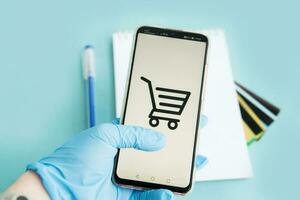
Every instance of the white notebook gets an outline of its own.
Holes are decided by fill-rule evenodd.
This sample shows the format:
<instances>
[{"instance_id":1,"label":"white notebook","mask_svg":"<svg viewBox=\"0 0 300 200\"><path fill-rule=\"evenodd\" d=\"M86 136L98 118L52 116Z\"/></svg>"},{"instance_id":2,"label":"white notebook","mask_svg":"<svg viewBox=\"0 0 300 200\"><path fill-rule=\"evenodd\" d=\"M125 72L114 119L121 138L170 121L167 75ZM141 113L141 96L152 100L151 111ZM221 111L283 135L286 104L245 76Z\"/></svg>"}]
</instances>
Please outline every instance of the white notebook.
<instances>
[{"instance_id":1,"label":"white notebook","mask_svg":"<svg viewBox=\"0 0 300 200\"><path fill-rule=\"evenodd\" d=\"M241 121L241 117L232 75L225 35L223 30L204 30L200 32L209 37L208 70L205 98L202 111L208 118L208 123L204 128L200 130L198 154L204 155L209 158L207 165L201 170L196 172L196 181L248 178L252 176L252 169L249 157ZM119 32L113 34L114 71L115 79L116 115L118 118L121 112L130 59L131 50L133 39L133 33L129 32Z\"/></svg>"}]
</instances>

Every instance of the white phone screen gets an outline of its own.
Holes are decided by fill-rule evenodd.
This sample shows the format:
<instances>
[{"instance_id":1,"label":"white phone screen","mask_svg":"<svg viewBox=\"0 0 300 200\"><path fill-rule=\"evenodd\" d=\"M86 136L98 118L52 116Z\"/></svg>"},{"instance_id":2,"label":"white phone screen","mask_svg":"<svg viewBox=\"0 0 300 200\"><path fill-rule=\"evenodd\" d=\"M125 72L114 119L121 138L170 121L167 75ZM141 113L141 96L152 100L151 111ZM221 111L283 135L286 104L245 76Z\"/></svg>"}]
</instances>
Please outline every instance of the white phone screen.
<instances>
[{"instance_id":1,"label":"white phone screen","mask_svg":"<svg viewBox=\"0 0 300 200\"><path fill-rule=\"evenodd\" d=\"M123 116L124 124L129 125L136 125L156 130L166 135L167 140L166 145L163 149L155 152L147 152L131 149L121 149L116 172L119 178L132 180L181 187L187 187L190 182L193 157L198 120L200 98L202 86L203 70L205 64L206 42L139 33L136 42L126 107L126 111Z\"/></svg>"}]
</instances>

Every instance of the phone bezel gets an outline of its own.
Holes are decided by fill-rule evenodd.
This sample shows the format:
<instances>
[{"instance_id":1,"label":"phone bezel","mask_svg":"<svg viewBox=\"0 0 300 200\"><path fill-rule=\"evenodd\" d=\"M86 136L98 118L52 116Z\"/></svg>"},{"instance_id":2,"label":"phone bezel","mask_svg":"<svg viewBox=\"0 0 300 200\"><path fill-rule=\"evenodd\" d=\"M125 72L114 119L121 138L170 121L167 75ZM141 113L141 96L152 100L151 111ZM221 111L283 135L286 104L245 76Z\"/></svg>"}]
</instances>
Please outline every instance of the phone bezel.
<instances>
[{"instance_id":1,"label":"phone bezel","mask_svg":"<svg viewBox=\"0 0 300 200\"><path fill-rule=\"evenodd\" d=\"M206 68L206 62L208 47L208 38L204 35L197 33L189 32L178 30L162 28L155 27L149 26L142 26L137 29L135 36L131 62L128 81L127 82L127 86L126 97L124 102L125 108L124 106L121 120L121 124L124 124L126 113L128 99L131 81L136 47L138 36L141 33L161 36L164 37L168 37L182 39L197 41L206 43L206 46L204 58L203 69L201 82L199 102L198 107L198 111L195 138L194 140L193 157L191 168L190 179L189 183L187 187L179 187L161 184L132 180L120 178L117 174L117 170L120 150L119 149L115 158L115 162L113 172L113 181L117 184L130 188L139 189L168 189L176 193L185 194L192 188L194 172L195 156L197 147L198 131L198 126L200 119L200 114L202 99L204 83Z\"/></svg>"}]
</instances>

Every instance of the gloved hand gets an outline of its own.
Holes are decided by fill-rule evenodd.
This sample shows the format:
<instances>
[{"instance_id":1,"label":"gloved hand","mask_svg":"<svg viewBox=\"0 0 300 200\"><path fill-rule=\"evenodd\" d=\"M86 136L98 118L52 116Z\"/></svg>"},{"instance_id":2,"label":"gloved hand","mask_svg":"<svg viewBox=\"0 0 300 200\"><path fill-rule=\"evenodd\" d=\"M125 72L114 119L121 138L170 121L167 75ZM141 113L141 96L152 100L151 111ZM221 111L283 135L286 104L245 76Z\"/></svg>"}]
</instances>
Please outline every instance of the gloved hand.
<instances>
[{"instance_id":1,"label":"gloved hand","mask_svg":"<svg viewBox=\"0 0 300 200\"><path fill-rule=\"evenodd\" d=\"M114 162L114 158L117 152L118 148L133 148L144 151L155 151L164 147L166 139L164 135L153 130L143 128L134 126L127 126L114 123L110 124L102 124L84 131L80 133L53 153L37 162L27 166L27 170L31 170L38 174L41 178L42 182L52 200L83 199L87 200L102 199L165 199L172 199L173 195L171 191L162 189L156 190L141 191L122 188L114 184L111 180ZM200 166L204 164L207 158L201 156L196 159L196 165Z\"/></svg>"}]
</instances>

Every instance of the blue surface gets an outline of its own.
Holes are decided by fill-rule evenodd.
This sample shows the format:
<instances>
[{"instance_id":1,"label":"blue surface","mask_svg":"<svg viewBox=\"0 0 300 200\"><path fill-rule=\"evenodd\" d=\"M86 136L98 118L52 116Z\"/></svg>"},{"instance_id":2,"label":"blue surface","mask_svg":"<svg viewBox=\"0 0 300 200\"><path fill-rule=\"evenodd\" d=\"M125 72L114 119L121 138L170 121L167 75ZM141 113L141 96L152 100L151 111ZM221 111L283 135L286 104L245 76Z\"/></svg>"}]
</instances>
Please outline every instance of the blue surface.
<instances>
[{"instance_id":1,"label":"blue surface","mask_svg":"<svg viewBox=\"0 0 300 200\"><path fill-rule=\"evenodd\" d=\"M299 144L300 140L299 127L299 107L300 97L299 90L300 80L299 41L300 29L299 22L300 14L298 1L224 1L212 0L208 1L140 0L112 1L90 0L82 1L35 1L31 0L23 1L0 1L0 189L1 191L23 172L27 163L34 161L53 150L71 136L87 127L87 106L85 89L80 62L80 54L86 44L91 44L95 47L97 63L96 95L97 123L109 121L114 117L114 87L112 53L112 32L122 30L131 30L138 25L147 24L184 28L213 28L218 27L226 29L234 75L236 79L282 108L281 114L262 140L249 148L255 175L253 179L233 181L209 182L196 184L193 192L185 198L190 199L230 200L239 199L248 200L277 199L300 199L299 185L300 175Z\"/></svg>"}]
</instances>

